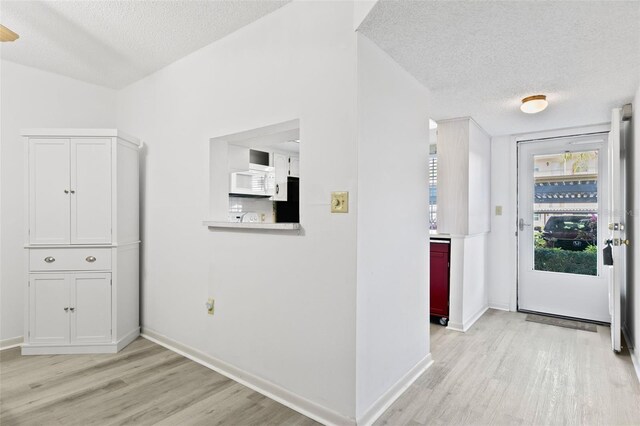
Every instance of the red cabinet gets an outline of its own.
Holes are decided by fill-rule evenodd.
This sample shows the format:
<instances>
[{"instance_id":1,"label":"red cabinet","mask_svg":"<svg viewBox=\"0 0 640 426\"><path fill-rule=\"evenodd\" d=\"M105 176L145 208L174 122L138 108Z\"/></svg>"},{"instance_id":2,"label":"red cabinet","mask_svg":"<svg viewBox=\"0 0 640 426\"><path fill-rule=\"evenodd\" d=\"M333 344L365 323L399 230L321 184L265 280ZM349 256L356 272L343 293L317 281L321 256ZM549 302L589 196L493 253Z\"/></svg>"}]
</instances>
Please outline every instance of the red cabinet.
<instances>
[{"instance_id":1,"label":"red cabinet","mask_svg":"<svg viewBox=\"0 0 640 426\"><path fill-rule=\"evenodd\" d=\"M449 316L449 270L450 244L449 240L433 240L430 244L430 314L441 318L441 324L446 324Z\"/></svg>"}]
</instances>

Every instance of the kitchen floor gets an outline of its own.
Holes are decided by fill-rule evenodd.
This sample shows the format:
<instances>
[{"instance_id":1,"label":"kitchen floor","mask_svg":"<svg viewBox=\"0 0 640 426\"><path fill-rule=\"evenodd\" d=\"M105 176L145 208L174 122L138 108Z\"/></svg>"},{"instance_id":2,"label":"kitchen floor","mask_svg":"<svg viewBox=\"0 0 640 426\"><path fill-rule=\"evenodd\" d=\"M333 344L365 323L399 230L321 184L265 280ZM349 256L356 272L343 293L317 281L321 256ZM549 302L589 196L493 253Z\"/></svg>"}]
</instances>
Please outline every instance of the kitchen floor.
<instances>
[{"instance_id":1,"label":"kitchen floor","mask_svg":"<svg viewBox=\"0 0 640 426\"><path fill-rule=\"evenodd\" d=\"M609 350L609 328L598 326L597 333L564 328L525 321L525 314L489 310L467 333L454 332L435 324L431 324L431 346L435 363L377 420L377 425L458 424L640 424L640 386L627 351L617 355ZM0 351L0 421L1 425L58 424L144 424L299 425L314 425L314 421L217 373L151 342L140 338L116 355L21 356L18 348Z\"/></svg>"}]
</instances>

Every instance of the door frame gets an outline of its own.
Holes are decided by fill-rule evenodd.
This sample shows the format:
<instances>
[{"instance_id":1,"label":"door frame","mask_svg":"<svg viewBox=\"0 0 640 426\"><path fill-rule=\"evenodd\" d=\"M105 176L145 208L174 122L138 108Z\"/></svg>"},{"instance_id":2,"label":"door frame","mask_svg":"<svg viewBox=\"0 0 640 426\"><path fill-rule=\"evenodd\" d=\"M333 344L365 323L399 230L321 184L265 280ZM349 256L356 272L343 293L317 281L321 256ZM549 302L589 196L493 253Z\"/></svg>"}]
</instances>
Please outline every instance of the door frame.
<instances>
[{"instance_id":1,"label":"door frame","mask_svg":"<svg viewBox=\"0 0 640 426\"><path fill-rule=\"evenodd\" d=\"M518 302L517 298L518 292L518 239L517 235L518 229L518 157L517 143L520 141L539 139L546 139L583 134L609 132L610 130L610 122L587 126L573 127L548 130L544 131L515 134L509 136L509 151L508 160L509 164L508 175L509 186L508 201L509 209L505 212L509 215L507 219L511 224L510 232L512 236L509 240L508 248L510 253L513 253L506 265L509 269L510 284L509 291L509 301L508 310L514 312L518 311ZM498 308L507 308L500 306Z\"/></svg>"},{"instance_id":2,"label":"door frame","mask_svg":"<svg viewBox=\"0 0 640 426\"><path fill-rule=\"evenodd\" d=\"M520 299L524 289L521 282L525 273L529 273L528 269L522 269L524 257L533 259L533 252L529 251L529 243L533 246L533 240L520 241L522 236L517 234L516 243L518 248L517 259L518 276L517 301L517 309L521 312L532 312L599 323L608 323L609 315L607 309L609 275L602 263L602 253L600 249L606 234L606 227L610 220L609 193L610 188L608 171L609 163L608 154L609 132L590 132L581 134L525 140L521 140L517 143L518 169L517 183L518 187L517 200L518 204L516 213L518 220L524 217L526 221L531 221L535 207L527 203L521 210L520 199L522 194L525 200L529 198L534 177L527 175L534 171L529 164L520 164L520 160L525 156L533 155L560 154L564 152L598 151L598 225L597 240L598 244L596 276L569 274L542 271L532 272L540 278L545 277L542 287L565 283L567 287L576 290L586 284L598 286L593 291L603 297L601 304L588 297L584 299L584 305L573 305L567 300L568 305L563 304L553 307L553 300L544 306L523 308ZM592 306L584 311L573 311L571 308ZM535 305L536 298L532 296L528 303ZM521 176L525 179L523 183L528 187L522 187L520 180ZM588 143L595 138L600 139L599 142ZM524 264L527 268L531 266L525 260ZM527 293L533 291L529 285ZM574 297L567 297L565 292L565 299L571 299ZM570 146L578 142L579 146ZM560 314L558 310L565 310Z\"/></svg>"}]
</instances>

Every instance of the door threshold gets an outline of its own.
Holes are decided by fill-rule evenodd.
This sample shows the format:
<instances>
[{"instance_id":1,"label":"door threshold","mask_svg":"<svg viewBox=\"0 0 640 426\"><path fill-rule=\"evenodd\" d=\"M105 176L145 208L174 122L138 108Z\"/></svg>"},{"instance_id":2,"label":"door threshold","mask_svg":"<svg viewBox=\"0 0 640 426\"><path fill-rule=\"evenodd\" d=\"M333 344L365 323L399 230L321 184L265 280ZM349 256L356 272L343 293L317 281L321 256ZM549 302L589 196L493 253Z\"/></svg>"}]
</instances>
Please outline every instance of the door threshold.
<instances>
[{"instance_id":1,"label":"door threshold","mask_svg":"<svg viewBox=\"0 0 640 426\"><path fill-rule=\"evenodd\" d=\"M560 315L542 312L527 310L517 308L517 312L529 314L533 314L543 316L555 318L575 321L594 324L604 326L610 326L610 322L605 322L594 320L580 318Z\"/></svg>"}]
</instances>

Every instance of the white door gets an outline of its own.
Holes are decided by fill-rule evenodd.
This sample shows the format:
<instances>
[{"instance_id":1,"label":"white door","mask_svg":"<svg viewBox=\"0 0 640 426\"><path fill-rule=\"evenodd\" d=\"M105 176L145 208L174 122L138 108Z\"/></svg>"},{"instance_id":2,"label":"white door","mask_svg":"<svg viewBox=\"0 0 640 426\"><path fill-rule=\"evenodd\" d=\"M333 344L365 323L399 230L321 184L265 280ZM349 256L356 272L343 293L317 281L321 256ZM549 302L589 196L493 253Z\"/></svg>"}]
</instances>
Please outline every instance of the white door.
<instances>
[{"instance_id":1,"label":"white door","mask_svg":"<svg viewBox=\"0 0 640 426\"><path fill-rule=\"evenodd\" d=\"M275 182L275 194L272 199L276 201L287 201L287 180L289 168L288 160L287 156L282 154L274 153Z\"/></svg>"},{"instance_id":2,"label":"white door","mask_svg":"<svg viewBox=\"0 0 640 426\"><path fill-rule=\"evenodd\" d=\"M610 208L611 215L607 224L607 234L611 244L614 265L606 267L609 278L609 312L610 316L612 349L618 353L621 348L621 300L620 291L626 280L626 224L625 220L626 204L624 195L625 191L624 177L626 164L623 156L625 139L623 133L623 126L620 109L614 109L612 113L611 130L609 134L609 177L611 184L611 189L609 195Z\"/></svg>"},{"instance_id":3,"label":"white door","mask_svg":"<svg viewBox=\"0 0 640 426\"><path fill-rule=\"evenodd\" d=\"M71 144L71 244L98 244L111 242L111 195L111 144L110 139L72 139Z\"/></svg>"},{"instance_id":4,"label":"white door","mask_svg":"<svg viewBox=\"0 0 640 426\"><path fill-rule=\"evenodd\" d=\"M98 343L111 341L111 275L107 273L78 273L70 276L72 289L71 306L71 343Z\"/></svg>"},{"instance_id":5,"label":"white door","mask_svg":"<svg viewBox=\"0 0 640 426\"><path fill-rule=\"evenodd\" d=\"M569 317L606 322L610 321L608 306L608 279L606 271L602 265L602 247L608 218L604 217L607 212L607 133L538 141L519 142L518 150L518 309Z\"/></svg>"},{"instance_id":6,"label":"white door","mask_svg":"<svg viewBox=\"0 0 640 426\"><path fill-rule=\"evenodd\" d=\"M29 240L31 244L68 244L70 239L70 170L69 139L29 139L29 146Z\"/></svg>"},{"instance_id":7,"label":"white door","mask_svg":"<svg viewBox=\"0 0 640 426\"><path fill-rule=\"evenodd\" d=\"M70 332L69 326L70 304L70 288L67 274L31 274L29 280L29 342L35 344L69 344Z\"/></svg>"}]
</instances>

